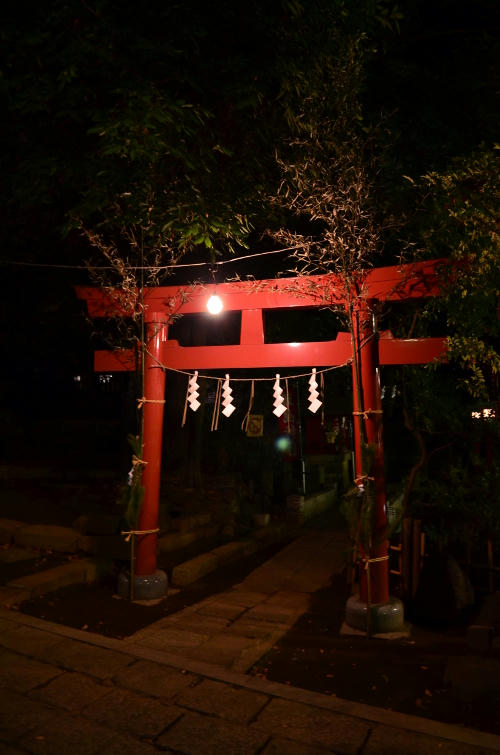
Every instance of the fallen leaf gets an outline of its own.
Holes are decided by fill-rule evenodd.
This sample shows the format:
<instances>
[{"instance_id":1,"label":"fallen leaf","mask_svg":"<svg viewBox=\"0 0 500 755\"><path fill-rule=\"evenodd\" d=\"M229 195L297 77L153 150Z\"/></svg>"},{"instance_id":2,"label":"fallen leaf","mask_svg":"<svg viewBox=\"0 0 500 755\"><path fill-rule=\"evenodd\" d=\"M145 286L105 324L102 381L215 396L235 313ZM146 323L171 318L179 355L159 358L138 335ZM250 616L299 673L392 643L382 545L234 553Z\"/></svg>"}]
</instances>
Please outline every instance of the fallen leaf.
<instances>
[{"instance_id":1,"label":"fallen leaf","mask_svg":"<svg viewBox=\"0 0 500 755\"><path fill-rule=\"evenodd\" d=\"M84 624L81 628L83 630L87 630L88 628L88 624Z\"/></svg>"},{"instance_id":2,"label":"fallen leaf","mask_svg":"<svg viewBox=\"0 0 500 755\"><path fill-rule=\"evenodd\" d=\"M420 665L420 669L425 671L428 670L429 667L427 666L422 665L421 667Z\"/></svg>"},{"instance_id":3,"label":"fallen leaf","mask_svg":"<svg viewBox=\"0 0 500 755\"><path fill-rule=\"evenodd\" d=\"M334 675L332 674L326 674L326 676L325 674L326 678L334 678Z\"/></svg>"},{"instance_id":4,"label":"fallen leaf","mask_svg":"<svg viewBox=\"0 0 500 755\"><path fill-rule=\"evenodd\" d=\"M374 691L377 689L376 686L377 685L372 685L371 690Z\"/></svg>"},{"instance_id":5,"label":"fallen leaf","mask_svg":"<svg viewBox=\"0 0 500 755\"><path fill-rule=\"evenodd\" d=\"M389 677L387 675L383 674L382 673L382 678L383 678L385 682L389 682Z\"/></svg>"},{"instance_id":6,"label":"fallen leaf","mask_svg":"<svg viewBox=\"0 0 500 755\"><path fill-rule=\"evenodd\" d=\"M432 693L427 689L425 689L425 695L429 696L427 697L432 697Z\"/></svg>"},{"instance_id":7,"label":"fallen leaf","mask_svg":"<svg viewBox=\"0 0 500 755\"><path fill-rule=\"evenodd\" d=\"M421 698L417 698L415 702L416 706L419 707L423 707L423 703Z\"/></svg>"}]
</instances>

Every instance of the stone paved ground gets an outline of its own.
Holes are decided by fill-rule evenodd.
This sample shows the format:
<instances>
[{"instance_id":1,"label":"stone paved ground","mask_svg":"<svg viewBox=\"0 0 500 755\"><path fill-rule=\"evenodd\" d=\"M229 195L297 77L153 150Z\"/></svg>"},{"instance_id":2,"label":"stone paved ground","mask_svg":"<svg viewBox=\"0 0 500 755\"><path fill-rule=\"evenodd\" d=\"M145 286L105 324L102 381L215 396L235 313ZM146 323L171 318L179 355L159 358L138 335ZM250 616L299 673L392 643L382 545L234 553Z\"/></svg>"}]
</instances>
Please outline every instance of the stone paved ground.
<instances>
[{"instance_id":1,"label":"stone paved ground","mask_svg":"<svg viewBox=\"0 0 500 755\"><path fill-rule=\"evenodd\" d=\"M363 755L407 755L438 752L447 755L474 755L500 752L500 736L384 710L244 675L244 671L303 614L313 593L327 583L342 568L344 541L337 531L304 531L303 535L253 572L239 585L158 622L122 641L51 623L4 608L0 609L0 751L7 754L20 752L81 755L141 755L165 750L190 755L227 755L240 754L310 755L328 752Z\"/></svg>"},{"instance_id":2,"label":"stone paved ground","mask_svg":"<svg viewBox=\"0 0 500 755\"><path fill-rule=\"evenodd\" d=\"M332 698L246 676L205 663L135 643L105 638L0 609L0 751L8 755L21 752L70 755L146 755L165 750L190 755L247 755L311 755L329 752L365 755L392 755L426 753L449 755L474 755L500 752L500 737Z\"/></svg>"},{"instance_id":3,"label":"stone paved ground","mask_svg":"<svg viewBox=\"0 0 500 755\"><path fill-rule=\"evenodd\" d=\"M210 597L193 606L162 619L130 636L128 641L154 648L168 650L174 649L185 657L216 664L228 669L245 672L276 643L308 608L312 594L329 583L332 575L341 571L345 565L344 553L349 545L344 534L334 530L320 531L314 529L305 533L255 570L241 583L234 588Z\"/></svg>"}]
</instances>

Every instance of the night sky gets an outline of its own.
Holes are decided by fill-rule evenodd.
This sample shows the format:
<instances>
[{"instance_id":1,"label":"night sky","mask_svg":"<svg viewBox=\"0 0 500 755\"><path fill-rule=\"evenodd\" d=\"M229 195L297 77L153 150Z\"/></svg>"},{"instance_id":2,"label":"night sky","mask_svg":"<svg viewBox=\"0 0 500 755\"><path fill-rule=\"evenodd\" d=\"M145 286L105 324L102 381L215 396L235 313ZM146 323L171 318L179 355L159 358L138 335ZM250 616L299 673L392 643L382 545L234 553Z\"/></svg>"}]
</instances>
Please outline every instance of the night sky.
<instances>
[{"instance_id":1,"label":"night sky","mask_svg":"<svg viewBox=\"0 0 500 755\"><path fill-rule=\"evenodd\" d=\"M356 9L339 1L254 3L150 2L144 7L137 4L70 0L33 10L21 2L1 10L1 85L6 108L0 125L2 141L2 240L0 256L4 283L1 309L2 378L3 456L16 459L28 443L35 457L58 435L57 421L116 413L125 393L133 389L124 378L116 395L107 394L92 372L92 349L103 342L103 332L85 320L72 286L93 281L85 267L87 260L100 265L107 260L83 238L76 217L87 227L123 243L109 219L113 203L133 186L142 208L120 205L124 221L143 209L149 192L155 192L154 221L168 220L173 245L197 215L226 225L237 213L247 214L252 222L244 247L235 240L235 256L278 248L265 231L290 221L263 200L280 181L273 153L286 137L286 106L294 101L286 84L301 72L308 77L321 54L336 54L348 34L362 33L368 41L360 98L366 124L377 124L378 149L384 156L377 178L380 205L396 214L408 211L411 200L401 176L418 177L431 170L445 170L452 160L465 158L482 145L490 147L498 134L499 48L499 10L497 2L404 2L398 12L390 3L363 2ZM270 277L287 268L289 260L277 255L229 265L223 273ZM203 240L189 249L183 262L210 261L211 251ZM397 258L398 239L387 237L385 265ZM223 233L211 228L216 244L227 255ZM167 282L188 281L192 273L182 271ZM195 270L198 278L211 280L209 266Z\"/></svg>"}]
</instances>

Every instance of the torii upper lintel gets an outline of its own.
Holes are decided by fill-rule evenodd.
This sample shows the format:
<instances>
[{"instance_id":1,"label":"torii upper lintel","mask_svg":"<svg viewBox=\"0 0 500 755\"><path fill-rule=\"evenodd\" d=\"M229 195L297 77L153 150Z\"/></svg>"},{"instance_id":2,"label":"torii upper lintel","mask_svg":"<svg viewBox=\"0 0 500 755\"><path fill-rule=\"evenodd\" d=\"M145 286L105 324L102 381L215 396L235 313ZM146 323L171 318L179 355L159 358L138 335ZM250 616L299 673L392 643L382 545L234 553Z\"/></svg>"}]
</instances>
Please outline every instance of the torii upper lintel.
<instances>
[{"instance_id":1,"label":"torii upper lintel","mask_svg":"<svg viewBox=\"0 0 500 755\"><path fill-rule=\"evenodd\" d=\"M329 274L251 281L217 284L217 293L223 299L225 311L260 309L311 307L324 307L336 303L340 306L345 303L345 284L338 275ZM358 278L357 295L367 300L386 301L399 301L436 295L439 291L438 270L446 263L442 260L432 260L423 262L372 269ZM144 290L144 303L147 311L160 313L170 316L177 313L188 314L205 312L208 285L198 285L189 286L161 286ZM131 314L130 306L120 293L93 287L77 286L76 291L79 298L87 302L89 317L107 317L126 316Z\"/></svg>"}]
</instances>

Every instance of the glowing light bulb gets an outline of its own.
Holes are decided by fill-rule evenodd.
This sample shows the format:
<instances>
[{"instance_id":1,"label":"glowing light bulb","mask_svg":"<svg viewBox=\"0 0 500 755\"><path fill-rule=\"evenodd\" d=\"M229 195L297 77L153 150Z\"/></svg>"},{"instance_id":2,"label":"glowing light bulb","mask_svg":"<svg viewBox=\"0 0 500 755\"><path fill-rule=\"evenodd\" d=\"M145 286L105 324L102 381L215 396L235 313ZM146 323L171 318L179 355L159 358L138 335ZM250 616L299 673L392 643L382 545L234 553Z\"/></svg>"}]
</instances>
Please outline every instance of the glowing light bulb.
<instances>
[{"instance_id":1,"label":"glowing light bulb","mask_svg":"<svg viewBox=\"0 0 500 755\"><path fill-rule=\"evenodd\" d=\"M207 301L207 309L210 314L215 315L219 314L223 308L223 304L221 298L217 294L213 294Z\"/></svg>"}]
</instances>

